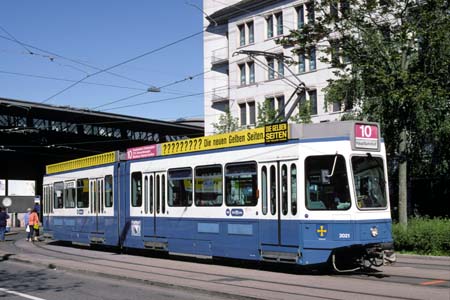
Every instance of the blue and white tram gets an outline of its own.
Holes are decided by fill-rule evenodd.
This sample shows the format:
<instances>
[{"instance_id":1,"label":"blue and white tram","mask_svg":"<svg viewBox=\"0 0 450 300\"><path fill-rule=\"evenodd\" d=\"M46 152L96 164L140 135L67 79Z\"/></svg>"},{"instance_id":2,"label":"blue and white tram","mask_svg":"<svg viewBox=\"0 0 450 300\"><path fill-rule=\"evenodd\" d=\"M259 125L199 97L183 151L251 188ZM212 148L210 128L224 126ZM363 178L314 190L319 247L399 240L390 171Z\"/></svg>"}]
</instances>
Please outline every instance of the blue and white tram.
<instances>
[{"instance_id":1,"label":"blue and white tram","mask_svg":"<svg viewBox=\"0 0 450 300\"><path fill-rule=\"evenodd\" d=\"M294 125L280 124L270 125L265 128L156 145L144 156L130 149L126 159L118 151L48 166L44 182L44 231L54 239L89 244L100 244L130 248L153 249L179 254L292 263L303 265L330 263L339 271L339 265L365 265L394 262L395 258L391 233L391 219L389 206L385 148L376 123L346 122Z\"/></svg>"}]
</instances>

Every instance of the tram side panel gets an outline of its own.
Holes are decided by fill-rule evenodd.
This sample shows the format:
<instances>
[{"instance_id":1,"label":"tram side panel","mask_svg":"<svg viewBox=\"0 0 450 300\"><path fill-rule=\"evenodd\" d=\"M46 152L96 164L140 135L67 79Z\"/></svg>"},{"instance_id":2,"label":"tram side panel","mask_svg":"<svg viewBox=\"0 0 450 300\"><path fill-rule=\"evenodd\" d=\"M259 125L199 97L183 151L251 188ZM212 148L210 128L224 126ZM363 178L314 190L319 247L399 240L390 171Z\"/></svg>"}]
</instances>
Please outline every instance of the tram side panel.
<instances>
[{"instance_id":1,"label":"tram side panel","mask_svg":"<svg viewBox=\"0 0 450 300\"><path fill-rule=\"evenodd\" d=\"M191 156L177 157L130 162L127 166L125 189L128 191L125 200L126 217L123 224L125 235L124 246L129 247L158 249L178 253L251 259L258 259L258 241L259 223L257 217L258 206L226 206L225 199L221 199L221 206L197 206L193 201L194 196L192 188L193 182L189 182L189 200L185 199L186 205L176 205L176 200L168 197L174 197L174 192L169 190L168 186L174 183L170 182L171 170L178 170L184 168L191 168L194 173L197 166L214 165L224 167L230 158L224 158L223 153L210 153ZM136 200L132 199L133 190L139 186L143 196L140 205L136 207ZM142 183L134 187L133 176L140 179ZM146 204L151 197L153 201L153 212L150 204ZM149 186L150 178L153 178L153 189ZM154 191L153 196L147 195L150 191ZM256 193L256 186L254 186L252 192Z\"/></svg>"}]
</instances>

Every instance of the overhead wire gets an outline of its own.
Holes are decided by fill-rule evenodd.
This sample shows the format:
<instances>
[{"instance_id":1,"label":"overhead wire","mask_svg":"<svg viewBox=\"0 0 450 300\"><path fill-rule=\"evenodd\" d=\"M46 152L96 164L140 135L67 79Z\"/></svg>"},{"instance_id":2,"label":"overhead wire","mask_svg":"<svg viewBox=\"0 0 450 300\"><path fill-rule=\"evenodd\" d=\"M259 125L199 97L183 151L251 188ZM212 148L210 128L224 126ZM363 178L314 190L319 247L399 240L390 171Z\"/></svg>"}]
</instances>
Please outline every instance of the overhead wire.
<instances>
[{"instance_id":1,"label":"overhead wire","mask_svg":"<svg viewBox=\"0 0 450 300\"><path fill-rule=\"evenodd\" d=\"M51 96L47 98L40 103L44 103L48 101L70 89L74 87L86 79L108 71L141 58L162 50L179 43L196 36L203 33L205 31L203 30L192 34L162 46L137 56L111 66L88 75L82 78L76 82L59 91Z\"/></svg>"},{"instance_id":2,"label":"overhead wire","mask_svg":"<svg viewBox=\"0 0 450 300\"><path fill-rule=\"evenodd\" d=\"M32 45L16 40L0 35L0 38L18 43L39 51L49 54L53 56L46 56L42 55L42 56L47 58L54 63L55 59L55 58L59 58L87 67L97 70L101 70L101 68L92 65L87 63L70 58L61 55L41 48ZM127 77L116 73L107 71L106 73L113 76L131 81L137 83L138 83L147 87L148 83ZM34 51L32 55L37 55Z\"/></svg>"},{"instance_id":3,"label":"overhead wire","mask_svg":"<svg viewBox=\"0 0 450 300\"><path fill-rule=\"evenodd\" d=\"M210 70L208 71L203 72L190 76L186 77L186 78L169 83L158 87L154 87L158 92L163 88L164 88L190 80L191 80L208 72L210 72ZM152 92L152 88L148 88L146 92L139 94L131 95L131 96L112 101L102 104L92 108L93 109L97 109L103 107L120 102L139 96L146 93L150 93Z\"/></svg>"},{"instance_id":4,"label":"overhead wire","mask_svg":"<svg viewBox=\"0 0 450 300\"><path fill-rule=\"evenodd\" d=\"M8 71L0 70L0 73L3 74L11 75L28 77L42 79L52 80L70 82L76 82L76 80L61 78L46 76L41 75L31 74L16 72L12 72ZM111 87L124 89L137 90L145 91L147 89L123 86L107 84L99 83L84 81L83 84L96 85L98 86Z\"/></svg>"},{"instance_id":5,"label":"overhead wire","mask_svg":"<svg viewBox=\"0 0 450 300\"><path fill-rule=\"evenodd\" d=\"M4 32L9 36L17 43L28 52L28 54L34 55L32 54L35 54L22 43L18 40L9 32L3 27L0 24L0 29Z\"/></svg>"}]
</instances>

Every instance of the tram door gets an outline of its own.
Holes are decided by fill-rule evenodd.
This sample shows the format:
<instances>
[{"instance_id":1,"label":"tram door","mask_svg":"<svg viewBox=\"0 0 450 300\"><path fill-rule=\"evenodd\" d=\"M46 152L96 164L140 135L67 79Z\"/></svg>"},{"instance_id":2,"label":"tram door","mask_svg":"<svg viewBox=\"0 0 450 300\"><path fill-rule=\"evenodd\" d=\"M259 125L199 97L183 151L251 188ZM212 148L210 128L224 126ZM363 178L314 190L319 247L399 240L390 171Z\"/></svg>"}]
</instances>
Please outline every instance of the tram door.
<instances>
[{"instance_id":1,"label":"tram door","mask_svg":"<svg viewBox=\"0 0 450 300\"><path fill-rule=\"evenodd\" d=\"M160 236L159 233L160 229L158 225L158 217L164 215L166 210L165 201L165 176L165 172L153 172L151 173L144 174L144 212L147 217L144 223L144 235L153 237Z\"/></svg>"},{"instance_id":2,"label":"tram door","mask_svg":"<svg viewBox=\"0 0 450 300\"><path fill-rule=\"evenodd\" d=\"M104 225L104 215L105 211L104 200L104 178L97 178L95 179L90 179L89 181L90 191L89 195L90 201L90 215L93 216L93 225L91 228L91 233L99 233L104 234L105 230Z\"/></svg>"},{"instance_id":3,"label":"tram door","mask_svg":"<svg viewBox=\"0 0 450 300\"><path fill-rule=\"evenodd\" d=\"M52 213L53 209L53 185L45 185L43 189L44 194L43 197L43 208L42 206L43 220L44 224L43 225L45 229L53 230L50 226L50 214Z\"/></svg>"},{"instance_id":4,"label":"tram door","mask_svg":"<svg viewBox=\"0 0 450 300\"><path fill-rule=\"evenodd\" d=\"M299 228L295 218L297 214L297 186L298 182L297 169L297 160L289 160L287 161L282 161L266 162L259 164L260 196L261 202L260 231L260 240L262 245L279 246L293 246L298 245L299 239Z\"/></svg>"}]
</instances>

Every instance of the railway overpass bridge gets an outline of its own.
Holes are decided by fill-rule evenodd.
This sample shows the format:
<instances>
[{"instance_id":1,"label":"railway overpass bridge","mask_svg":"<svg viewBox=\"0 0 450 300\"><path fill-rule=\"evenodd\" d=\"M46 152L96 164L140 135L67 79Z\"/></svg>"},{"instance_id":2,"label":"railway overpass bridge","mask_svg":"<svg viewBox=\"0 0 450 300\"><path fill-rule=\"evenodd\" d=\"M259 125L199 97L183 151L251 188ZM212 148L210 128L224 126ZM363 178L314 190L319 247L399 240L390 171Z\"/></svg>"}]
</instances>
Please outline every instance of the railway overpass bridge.
<instances>
[{"instance_id":1,"label":"railway overpass bridge","mask_svg":"<svg viewBox=\"0 0 450 300\"><path fill-rule=\"evenodd\" d=\"M65 106L57 106L19 100L0 98L0 206L5 197L11 198L13 203L9 210L11 212L23 212L32 205L35 197L42 194L42 178L45 172L45 165L115 150L123 151L127 148L187 138L203 136L203 120L179 121L170 122L102 112Z\"/></svg>"}]
</instances>

